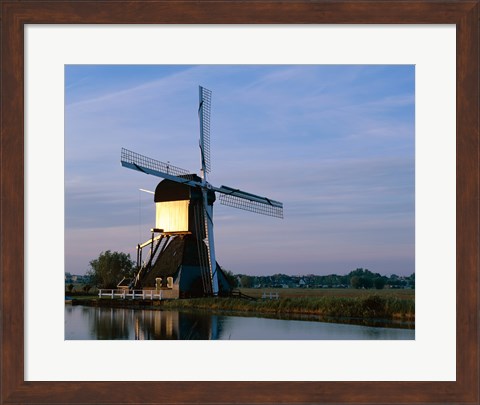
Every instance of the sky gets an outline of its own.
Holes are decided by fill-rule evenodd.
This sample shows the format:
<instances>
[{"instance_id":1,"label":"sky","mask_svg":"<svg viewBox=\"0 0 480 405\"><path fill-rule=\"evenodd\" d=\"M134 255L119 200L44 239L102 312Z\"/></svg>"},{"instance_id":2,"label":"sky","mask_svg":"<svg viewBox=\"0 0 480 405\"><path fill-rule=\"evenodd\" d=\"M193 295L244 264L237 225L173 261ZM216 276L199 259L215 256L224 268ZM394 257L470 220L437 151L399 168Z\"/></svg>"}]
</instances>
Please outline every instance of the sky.
<instances>
[{"instance_id":1,"label":"sky","mask_svg":"<svg viewBox=\"0 0 480 405\"><path fill-rule=\"evenodd\" d=\"M119 159L122 147L198 174L200 170L198 107L198 85L212 90L211 141L212 171L207 179L214 186L225 185L284 202L284 220L220 205L218 199L214 206L215 248L218 263L225 269L241 274L264 275L346 274L359 267L383 274L411 275L415 269L415 67L410 65L65 65L65 271L74 274L86 274L90 261L106 250L125 252L136 258L136 245L148 239L155 220L153 196L138 189L154 190L161 179L122 167Z\"/></svg>"}]
</instances>

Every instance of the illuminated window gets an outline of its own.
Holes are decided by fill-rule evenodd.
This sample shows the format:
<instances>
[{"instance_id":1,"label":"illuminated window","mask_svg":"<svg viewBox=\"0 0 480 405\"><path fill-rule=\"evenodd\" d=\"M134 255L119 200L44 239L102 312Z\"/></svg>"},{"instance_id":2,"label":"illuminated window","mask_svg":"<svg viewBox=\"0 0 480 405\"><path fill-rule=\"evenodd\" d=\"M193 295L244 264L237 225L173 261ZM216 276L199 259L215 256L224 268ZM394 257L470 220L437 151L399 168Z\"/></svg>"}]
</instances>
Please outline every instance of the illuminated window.
<instances>
[{"instance_id":1,"label":"illuminated window","mask_svg":"<svg viewBox=\"0 0 480 405\"><path fill-rule=\"evenodd\" d=\"M181 201L176 201L160 202L156 203L156 228L162 229L166 232L177 232L188 231L188 212L189 200L183 200Z\"/></svg>"}]
</instances>

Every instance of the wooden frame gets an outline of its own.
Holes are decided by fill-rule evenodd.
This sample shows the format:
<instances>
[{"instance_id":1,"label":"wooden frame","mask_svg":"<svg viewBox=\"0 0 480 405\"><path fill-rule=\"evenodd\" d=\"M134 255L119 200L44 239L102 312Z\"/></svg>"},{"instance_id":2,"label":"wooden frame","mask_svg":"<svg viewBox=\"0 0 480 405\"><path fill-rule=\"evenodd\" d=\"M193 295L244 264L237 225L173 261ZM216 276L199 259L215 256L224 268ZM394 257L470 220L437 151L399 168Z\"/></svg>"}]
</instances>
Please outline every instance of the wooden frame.
<instances>
[{"instance_id":1,"label":"wooden frame","mask_svg":"<svg viewBox=\"0 0 480 405\"><path fill-rule=\"evenodd\" d=\"M1 323L1 403L96 403L162 403L184 404L213 403L254 403L258 404L303 403L432 403L479 404L479 387L479 161L479 0L430 0L354 1L302 0L287 2L271 0L192 1L188 0L112 1L107 0L39 1L3 0L1 7L1 189ZM456 354L457 378L455 382L24 382L24 310L22 297L24 285L24 135L24 24L44 24L61 24L151 24L195 23L214 24L346 24L457 24L457 161L456 165L457 245L457 347ZM432 142L432 154L436 148Z\"/></svg>"}]
</instances>

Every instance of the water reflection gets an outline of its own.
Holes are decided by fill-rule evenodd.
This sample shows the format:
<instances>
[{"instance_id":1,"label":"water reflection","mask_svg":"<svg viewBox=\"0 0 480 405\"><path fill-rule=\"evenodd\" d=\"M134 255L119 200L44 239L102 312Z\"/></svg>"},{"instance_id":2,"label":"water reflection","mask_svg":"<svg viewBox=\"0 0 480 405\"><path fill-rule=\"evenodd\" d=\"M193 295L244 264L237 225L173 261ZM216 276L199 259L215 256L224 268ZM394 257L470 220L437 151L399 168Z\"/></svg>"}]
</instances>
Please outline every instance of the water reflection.
<instances>
[{"instance_id":1,"label":"water reflection","mask_svg":"<svg viewBox=\"0 0 480 405\"><path fill-rule=\"evenodd\" d=\"M242 340L295 340L299 339L326 340L393 339L415 339L415 331L407 329L387 328L345 324L330 323L315 321L274 319L268 318L233 316L217 315L206 312L200 312L192 311L188 312L73 306L65 306L65 339L70 340L215 340L223 339Z\"/></svg>"},{"instance_id":2,"label":"water reflection","mask_svg":"<svg viewBox=\"0 0 480 405\"><path fill-rule=\"evenodd\" d=\"M220 333L219 324L215 316L204 314L185 313L176 311L143 310L131 309L77 306L65 306L65 339L128 340L186 340L190 339L203 340L217 340Z\"/></svg>"},{"instance_id":3,"label":"water reflection","mask_svg":"<svg viewBox=\"0 0 480 405\"><path fill-rule=\"evenodd\" d=\"M134 315L135 340L189 340L193 339L198 340L214 340L218 338L219 332L215 316L209 316L200 314L186 313L175 311L141 310L130 310Z\"/></svg>"},{"instance_id":4,"label":"water reflection","mask_svg":"<svg viewBox=\"0 0 480 405\"><path fill-rule=\"evenodd\" d=\"M117 311L112 308L105 308L101 311L95 310L91 311L89 307L81 307L82 318L87 322L88 322L90 334L96 336L96 339L102 340L123 339L129 339L129 314L125 311Z\"/></svg>"}]
</instances>

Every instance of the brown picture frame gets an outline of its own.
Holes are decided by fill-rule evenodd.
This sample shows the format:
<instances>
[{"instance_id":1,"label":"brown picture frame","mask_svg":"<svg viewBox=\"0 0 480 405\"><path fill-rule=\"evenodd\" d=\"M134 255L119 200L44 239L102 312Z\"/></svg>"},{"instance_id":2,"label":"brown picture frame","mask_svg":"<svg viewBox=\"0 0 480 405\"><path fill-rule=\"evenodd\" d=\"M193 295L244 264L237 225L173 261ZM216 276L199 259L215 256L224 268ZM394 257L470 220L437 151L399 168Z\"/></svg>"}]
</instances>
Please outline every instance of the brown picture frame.
<instances>
[{"instance_id":1,"label":"brown picture frame","mask_svg":"<svg viewBox=\"0 0 480 405\"><path fill-rule=\"evenodd\" d=\"M1 294L1 403L10 404L104 403L213 404L253 403L257 404L360 403L404 404L408 403L479 404L479 387L479 134L479 0L427 0L357 1L299 0L290 2L270 0L194 1L188 0L114 1L110 0L36 1L3 0L1 7ZM24 24L456 24L457 61L456 208L457 271L456 280L456 377L454 382L236 382L24 382L24 109ZM435 153L434 133L432 135L432 153Z\"/></svg>"}]
</instances>

